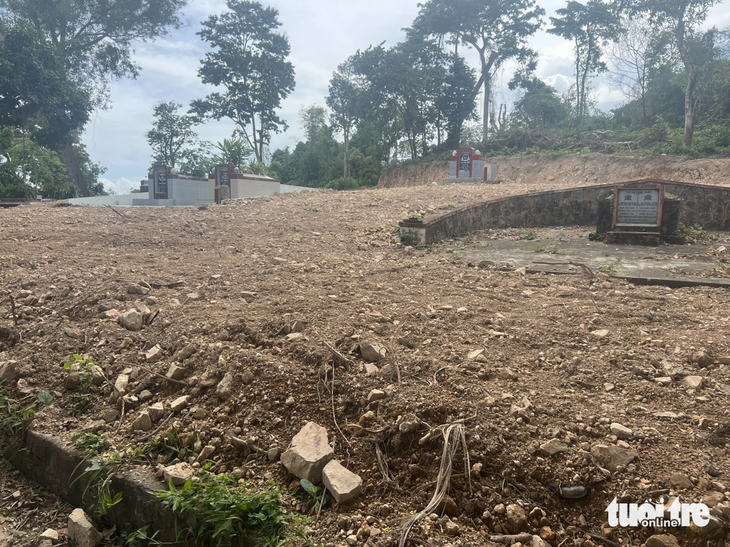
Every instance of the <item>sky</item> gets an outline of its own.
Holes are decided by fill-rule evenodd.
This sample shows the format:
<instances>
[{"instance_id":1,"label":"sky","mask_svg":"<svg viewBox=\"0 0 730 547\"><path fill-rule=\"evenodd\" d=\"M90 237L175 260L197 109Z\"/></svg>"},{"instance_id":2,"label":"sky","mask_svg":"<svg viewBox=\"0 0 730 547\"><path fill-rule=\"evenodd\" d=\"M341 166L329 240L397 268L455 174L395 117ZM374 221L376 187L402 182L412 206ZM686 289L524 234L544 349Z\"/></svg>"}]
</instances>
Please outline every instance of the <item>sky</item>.
<instances>
[{"instance_id":1,"label":"sky","mask_svg":"<svg viewBox=\"0 0 730 547\"><path fill-rule=\"evenodd\" d=\"M107 190L119 194L127 193L146 177L152 154L144 134L151 128L153 106L161 101L175 101L187 108L190 102L211 92L212 88L201 83L197 74L200 61L208 50L207 45L196 34L203 19L225 11L225 0L189 0L183 14L184 26L153 42L136 44L134 58L141 69L138 78L117 80L110 83L111 103L109 108L95 112L85 130L83 139L93 160L107 169L102 179ZM329 81L337 65L358 50L385 42L385 46L392 46L404 38L403 28L410 26L418 12L418 0L262 0L263 4L275 7L279 12L280 28L288 37L291 48L290 60L295 68L296 88L283 103L280 116L288 122L289 130L272 138L271 149L293 146L304 136L299 121L299 110L316 104L324 107ZM563 93L572 83L573 57L571 42L544 32L550 16L566 4L564 0L542 0L539 4L547 11L544 28L531 38L530 44L539 53L538 76ZM610 109L624 101L623 95L603 77L593 82L599 108ZM197 128L200 138L214 143L230 137L235 127L231 121L208 121ZM730 27L729 0L713 8L708 21L719 28ZM514 99L505 86L512 75L508 64L499 76L503 84L496 100L510 104ZM478 58L461 49L473 67L478 68Z\"/></svg>"}]
</instances>

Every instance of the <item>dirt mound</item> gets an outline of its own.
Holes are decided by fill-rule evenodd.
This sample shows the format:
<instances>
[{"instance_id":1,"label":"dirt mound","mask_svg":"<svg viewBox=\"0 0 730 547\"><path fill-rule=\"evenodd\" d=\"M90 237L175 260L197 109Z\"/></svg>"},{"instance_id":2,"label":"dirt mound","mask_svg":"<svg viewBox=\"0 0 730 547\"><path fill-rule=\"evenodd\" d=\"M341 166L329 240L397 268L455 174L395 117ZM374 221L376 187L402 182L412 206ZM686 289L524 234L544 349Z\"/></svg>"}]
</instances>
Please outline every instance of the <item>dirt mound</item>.
<instances>
[{"instance_id":1,"label":"dirt mound","mask_svg":"<svg viewBox=\"0 0 730 547\"><path fill-rule=\"evenodd\" d=\"M610 183L649 178L655 178L676 181L718 185L730 184L730 159L689 159L681 157L663 156L634 157L602 154L582 155L523 155L490 157L498 166L498 180L502 182L530 185L544 183L572 186L599 183ZM383 171L378 184L379 188L426 185L435 182L439 183L448 177L448 162L436 162L419 165L407 166Z\"/></svg>"},{"instance_id":2,"label":"dirt mound","mask_svg":"<svg viewBox=\"0 0 730 547\"><path fill-rule=\"evenodd\" d=\"M282 489L288 509L307 512L311 504L276 458L308 420L326 427L337 459L363 479L363 494L353 505L326 505L311 527L316 541L325 545L396 545L405 519L428 505L439 473L445 425L464 425L469 465L457 450L449 495L440 508L414 526L414 545L486 545L492 535L524 533L541 536L550 545L577 545L589 536L638 544L657 530L607 527L605 509L613 498L637 502L671 492L690 502L713 498L721 532L730 507L725 484L730 471L725 432L730 381L730 293L704 288L635 287L604 276L526 276L518 272L470 267L453 256L459 245L419 250L400 245L396 222L410 215L525 191L524 183L381 189L358 192L316 192L244 201L203 209L125 209L123 217L106 208L32 206L0 211L0 285L15 296L17 327L9 301L0 290L0 326L18 335L0 349L0 365L16 360L17 376L0 389L13 399L46 391L53 397L33 427L67 439L74 431L103 433L113 450L143 449L156 439L159 451L149 457L149 466L196 458L207 445L213 473L233 472L262 487L271 479ZM23 517L5 521L0 532L14 534L14 545L30 545L38 538ZM677 529L682 545L704 545L703 530ZM136 331L123 328L115 317L135 308L142 318ZM160 402L164 416L150 426L140 416ZM366 343L386 349L376 363L363 359ZM92 361L98 366L90 383L76 382ZM78 354L82 369L61 366L68 354Z\"/></svg>"}]
</instances>

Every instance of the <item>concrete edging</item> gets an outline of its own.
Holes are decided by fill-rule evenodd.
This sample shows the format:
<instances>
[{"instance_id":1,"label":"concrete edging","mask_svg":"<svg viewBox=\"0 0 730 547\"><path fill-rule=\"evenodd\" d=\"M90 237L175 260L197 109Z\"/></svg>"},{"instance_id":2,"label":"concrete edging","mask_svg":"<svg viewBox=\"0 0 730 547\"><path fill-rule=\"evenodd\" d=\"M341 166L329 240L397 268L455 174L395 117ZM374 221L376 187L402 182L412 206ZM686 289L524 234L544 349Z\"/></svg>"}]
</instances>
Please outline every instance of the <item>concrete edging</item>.
<instances>
[{"instance_id":1,"label":"concrete edging","mask_svg":"<svg viewBox=\"0 0 730 547\"><path fill-rule=\"evenodd\" d=\"M74 506L83 508L92 514L96 500L93 485L89 488L90 476L83 474L89 461L81 452L66 446L56 438L27 429L21 443L9 443L4 450L4 455L21 473ZM151 472L140 467L114 476L111 482L112 493L122 492L122 502L110 509L105 518L123 532L127 528L133 531L148 525L151 532L158 531L157 538L167 544L181 546L185 544L177 541L175 516L155 494L162 489Z\"/></svg>"}]
</instances>

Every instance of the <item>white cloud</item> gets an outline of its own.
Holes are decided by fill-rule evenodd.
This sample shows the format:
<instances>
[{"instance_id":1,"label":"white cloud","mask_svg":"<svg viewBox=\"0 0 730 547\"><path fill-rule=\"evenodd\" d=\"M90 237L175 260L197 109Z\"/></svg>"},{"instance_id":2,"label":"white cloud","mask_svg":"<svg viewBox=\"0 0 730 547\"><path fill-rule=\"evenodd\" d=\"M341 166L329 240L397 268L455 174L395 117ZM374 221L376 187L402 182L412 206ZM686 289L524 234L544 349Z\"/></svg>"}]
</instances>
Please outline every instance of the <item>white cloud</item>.
<instances>
[{"instance_id":1,"label":"white cloud","mask_svg":"<svg viewBox=\"0 0 730 547\"><path fill-rule=\"evenodd\" d=\"M122 177L112 180L102 177L99 179L104 185L105 190L112 194L118 195L130 193L132 189L139 189L141 180L147 177L142 177L138 180L132 180Z\"/></svg>"}]
</instances>

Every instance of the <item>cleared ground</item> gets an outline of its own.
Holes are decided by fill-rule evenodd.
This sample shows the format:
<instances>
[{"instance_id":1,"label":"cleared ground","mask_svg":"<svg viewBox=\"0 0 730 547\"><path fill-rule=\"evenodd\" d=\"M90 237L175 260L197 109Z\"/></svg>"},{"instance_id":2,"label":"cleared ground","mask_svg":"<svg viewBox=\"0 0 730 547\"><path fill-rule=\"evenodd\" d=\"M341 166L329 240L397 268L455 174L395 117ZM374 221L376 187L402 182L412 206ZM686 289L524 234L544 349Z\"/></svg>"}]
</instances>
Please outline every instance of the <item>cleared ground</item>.
<instances>
[{"instance_id":1,"label":"cleared ground","mask_svg":"<svg viewBox=\"0 0 730 547\"><path fill-rule=\"evenodd\" d=\"M46 390L54 397L33 427L67 439L78 430L104 432L114 449L140 445L151 432L131 430L136 414L151 404L190 395L187 409L166 423L157 435L174 430L191 451L211 443L219 473L239 468L257 485L275 480L293 511L307 507L292 494L297 484L279 462L269 462L264 451L285 448L302 425L311 419L327 428L338 459L364 479L364 495L352 506L326 506L312 527L316 542L341 546L361 529L359 544L396 545L404 519L426 506L433 492L443 444L439 438L419 443L430 429L457 422L464 424L470 459L469 483L459 451L452 479L450 521L440 515L417 524L412 534L414 545L487 545L490 535L520 531L541 534L552 546L611 542L638 545L654 530L606 528L606 508L614 497L641 503L651 493L668 490L689 502L712 497L720 515L727 505L730 366L730 292L716 288L637 287L601 274L558 276L471 266L454 248L468 249L473 241L450 242L424 251L401 246L396 223L409 216L536 188L519 183L495 186L461 185L297 194L198 209L125 209L34 206L0 211L0 287L14 295L18 325L14 326L9 297L0 294L0 325L13 334L0 341L0 365L11 359L20 363L21 388L33 394ZM31 519L9 500L15 478L2 484L0 529L18 545L30 545L44 526L57 526L51 505ZM91 389L91 408L74 417L74 390L65 389L64 357L71 353L86 354L102 367L109 382ZM108 424L100 418L111 408L112 383L126 369L131 369L130 395L150 391L153 398ZM143 300L157 317L138 333L100 315L111 309L124 311ZM624 442L639 458L610 470L590 452L596 443L621 447ZM376 374L366 375L358 344L376 343L388 348ZM216 394L216 380L231 371L235 378L232 396L223 402ZM705 544L699 530L674 529L682 545ZM586 486L588 495L575 501L555 493L560 486ZM173 383L163 378L173 362L185 368L185 380ZM550 457L539 447L554 438L565 444L565 451ZM421 424L412 432L403 434L395 424L409 414ZM129 294L129 286L143 281L155 287L146 295ZM304 323L303 337L288 341L286 333L297 320ZM368 406L367 397L372 389L386 390L386 399ZM327 343L347 358L353 366L336 365ZM159 343L162 359L148 364L144 354ZM632 430L624 440L612 435L613 422ZM21 396L15 383L0 388L11 397ZM515 522L516 507L523 506L527 522ZM495 236L520 240L520 232Z\"/></svg>"}]
</instances>

